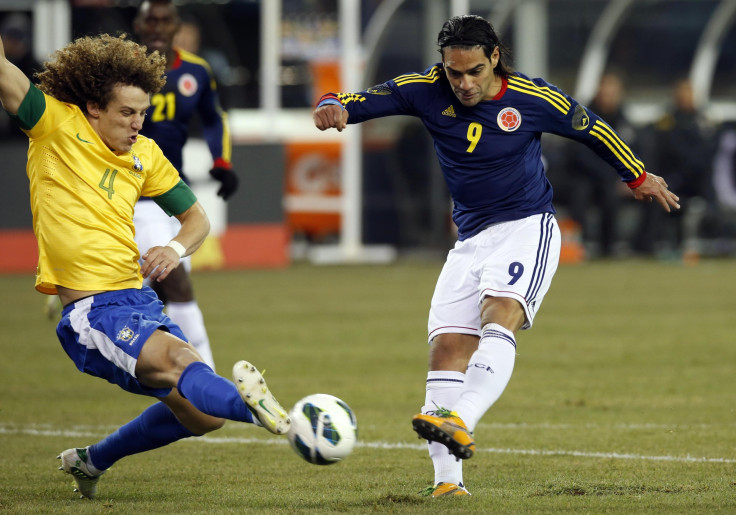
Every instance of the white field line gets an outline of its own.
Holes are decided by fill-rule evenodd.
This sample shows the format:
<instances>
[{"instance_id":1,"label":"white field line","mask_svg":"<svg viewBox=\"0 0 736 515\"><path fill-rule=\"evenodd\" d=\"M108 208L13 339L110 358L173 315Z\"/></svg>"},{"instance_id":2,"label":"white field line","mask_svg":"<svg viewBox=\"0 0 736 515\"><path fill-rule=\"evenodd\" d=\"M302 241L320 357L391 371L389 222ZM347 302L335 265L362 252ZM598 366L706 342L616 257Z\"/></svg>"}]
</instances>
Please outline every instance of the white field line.
<instances>
[{"instance_id":1,"label":"white field line","mask_svg":"<svg viewBox=\"0 0 736 515\"><path fill-rule=\"evenodd\" d=\"M566 456L599 459L618 459L648 461L659 461L689 463L701 463L732 464L736 463L736 459L690 456L674 456L668 455L652 456L629 453L612 453L565 450L492 448L478 448L476 452L538 456ZM22 426L0 424L0 435L22 434L31 436L89 438L99 439L116 428L109 426L80 426L70 429L54 429L45 425ZM185 440L185 442L215 444L243 444L286 445L289 441L285 438L214 437L210 435L199 438ZM395 443L376 441L358 441L357 447L383 450L404 449L426 451L426 443Z\"/></svg>"},{"instance_id":2,"label":"white field line","mask_svg":"<svg viewBox=\"0 0 736 515\"><path fill-rule=\"evenodd\" d=\"M476 426L491 429L509 429L513 430L524 429L530 429L534 430L538 429L553 430L578 429L582 428L589 429L602 429L600 428L623 430L650 430L648 429L677 431L695 429L712 429L715 427L736 427L736 423L730 424L671 424L637 423L601 424L572 424L550 423L487 423L481 422Z\"/></svg>"}]
</instances>

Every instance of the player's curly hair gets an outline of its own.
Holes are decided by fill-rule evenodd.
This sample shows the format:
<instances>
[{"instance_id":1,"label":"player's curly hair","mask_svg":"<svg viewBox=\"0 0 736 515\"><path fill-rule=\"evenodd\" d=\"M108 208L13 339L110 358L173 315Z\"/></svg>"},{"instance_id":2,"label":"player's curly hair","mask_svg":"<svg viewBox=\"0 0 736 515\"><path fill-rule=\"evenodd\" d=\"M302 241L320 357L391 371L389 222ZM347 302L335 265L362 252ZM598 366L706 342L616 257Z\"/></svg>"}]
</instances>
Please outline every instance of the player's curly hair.
<instances>
[{"instance_id":1,"label":"player's curly hair","mask_svg":"<svg viewBox=\"0 0 736 515\"><path fill-rule=\"evenodd\" d=\"M35 75L39 82L38 87L47 94L61 101L77 105L83 112L87 112L87 101L93 102L104 110L112 98L113 88L117 85L126 85L135 86L150 94L158 92L165 83L166 58L155 51L149 55L146 48L128 39L126 34L115 36L104 34L97 36L81 37L51 55L50 59L44 63L44 69Z\"/></svg>"},{"instance_id":2,"label":"player's curly hair","mask_svg":"<svg viewBox=\"0 0 736 515\"><path fill-rule=\"evenodd\" d=\"M501 41L491 24L482 17L475 15L462 15L453 17L446 21L439 33L437 41L440 53L444 55L443 50L448 47L456 47L471 48L477 46L482 46L485 56L490 58L495 48L499 47L500 58L494 72L503 77L508 77L513 71L510 65L510 51Z\"/></svg>"}]
</instances>

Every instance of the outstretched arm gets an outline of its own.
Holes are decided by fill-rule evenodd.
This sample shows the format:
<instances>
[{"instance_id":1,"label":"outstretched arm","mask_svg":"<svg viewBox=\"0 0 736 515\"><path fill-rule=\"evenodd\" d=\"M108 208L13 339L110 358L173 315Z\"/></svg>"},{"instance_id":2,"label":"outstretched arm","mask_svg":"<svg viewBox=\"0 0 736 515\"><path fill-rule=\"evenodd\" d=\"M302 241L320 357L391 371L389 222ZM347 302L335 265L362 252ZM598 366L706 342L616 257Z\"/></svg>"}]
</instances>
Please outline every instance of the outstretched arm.
<instances>
[{"instance_id":1,"label":"outstretched arm","mask_svg":"<svg viewBox=\"0 0 736 515\"><path fill-rule=\"evenodd\" d=\"M4 51L4 46L0 37L0 101L4 109L9 113L13 115L17 114L18 110L30 87L30 79L24 75L22 71L6 59Z\"/></svg>"},{"instance_id":2,"label":"outstretched arm","mask_svg":"<svg viewBox=\"0 0 736 515\"><path fill-rule=\"evenodd\" d=\"M672 207L676 209L680 209L679 201L679 197L669 190L666 181L661 177L647 172L645 179L640 185L631 189L636 200L652 202L654 199L669 213Z\"/></svg>"}]
</instances>

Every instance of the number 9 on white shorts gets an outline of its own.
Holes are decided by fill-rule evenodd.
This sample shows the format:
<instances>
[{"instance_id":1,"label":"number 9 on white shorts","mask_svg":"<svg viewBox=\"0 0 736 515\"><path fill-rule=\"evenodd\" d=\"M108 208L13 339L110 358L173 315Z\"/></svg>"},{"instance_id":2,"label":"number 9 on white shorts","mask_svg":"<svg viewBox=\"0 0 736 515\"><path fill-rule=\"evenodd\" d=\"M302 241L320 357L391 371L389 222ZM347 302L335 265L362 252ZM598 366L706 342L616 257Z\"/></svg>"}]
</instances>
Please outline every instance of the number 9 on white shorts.
<instances>
[{"instance_id":1,"label":"number 9 on white shorts","mask_svg":"<svg viewBox=\"0 0 736 515\"><path fill-rule=\"evenodd\" d=\"M428 328L430 341L439 334L445 333L480 334L480 304L486 296L507 297L518 300L526 314L526 321L522 329L530 328L557 269L559 260L561 240L559 228L553 214L543 213L518 220L493 224L471 238L458 242L450 252L437 282L430 309Z\"/></svg>"}]
</instances>

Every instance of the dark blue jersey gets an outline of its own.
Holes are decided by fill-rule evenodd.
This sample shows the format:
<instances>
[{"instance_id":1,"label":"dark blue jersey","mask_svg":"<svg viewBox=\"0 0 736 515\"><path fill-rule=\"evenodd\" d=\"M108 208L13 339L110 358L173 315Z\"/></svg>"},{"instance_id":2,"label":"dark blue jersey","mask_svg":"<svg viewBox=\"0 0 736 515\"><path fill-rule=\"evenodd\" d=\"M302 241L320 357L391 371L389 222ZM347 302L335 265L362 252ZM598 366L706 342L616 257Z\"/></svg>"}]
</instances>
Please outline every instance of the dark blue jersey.
<instances>
[{"instance_id":1,"label":"dark blue jersey","mask_svg":"<svg viewBox=\"0 0 736 515\"><path fill-rule=\"evenodd\" d=\"M151 102L141 133L157 142L164 154L178 170L183 179L182 160L183 147L187 140L190 120L196 112L200 117L204 135L216 166L230 168L231 152L230 136L225 114L219 106L215 82L209 66L204 60L192 54L175 48L175 58L171 68L166 74L166 83L160 92L152 95Z\"/></svg>"},{"instance_id":2,"label":"dark blue jersey","mask_svg":"<svg viewBox=\"0 0 736 515\"><path fill-rule=\"evenodd\" d=\"M408 115L420 118L431 134L438 159L454 203L453 219L458 227L458 238L462 240L475 235L490 224L523 218L538 213L554 213L552 188L546 177L541 157L541 134L547 132L577 140L587 145L616 170L625 182L635 181L646 174L643 163L602 119L554 86L541 79L531 79L519 73L514 73L504 80L501 91L494 99L481 102L471 108L463 106L452 91L441 64L436 64L422 73L410 73L358 93L325 94L321 102L337 99L349 113L348 123L357 123L374 118L392 115Z\"/></svg>"}]
</instances>

